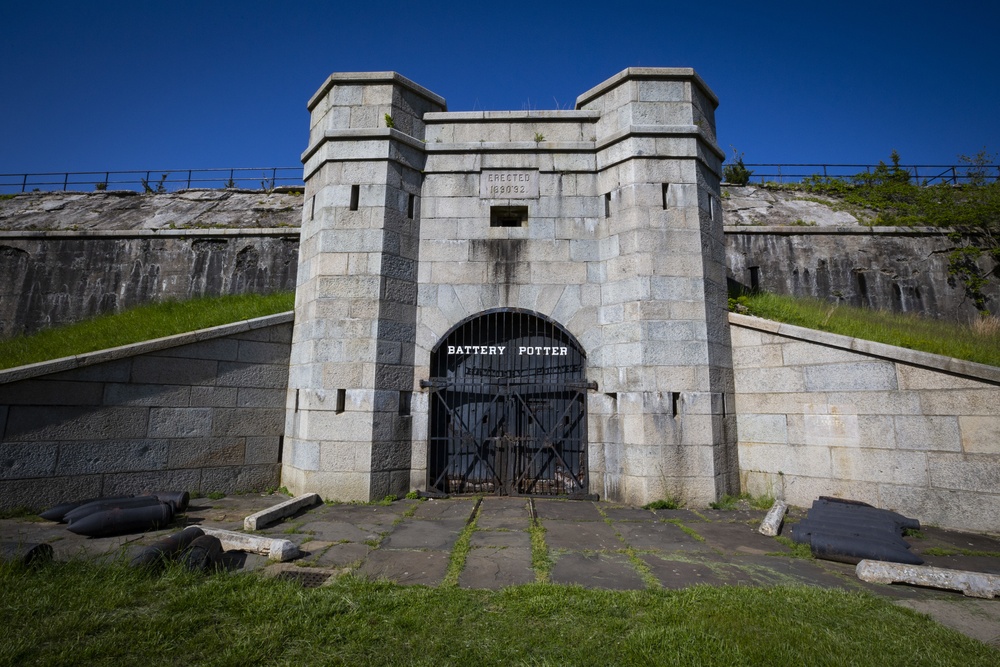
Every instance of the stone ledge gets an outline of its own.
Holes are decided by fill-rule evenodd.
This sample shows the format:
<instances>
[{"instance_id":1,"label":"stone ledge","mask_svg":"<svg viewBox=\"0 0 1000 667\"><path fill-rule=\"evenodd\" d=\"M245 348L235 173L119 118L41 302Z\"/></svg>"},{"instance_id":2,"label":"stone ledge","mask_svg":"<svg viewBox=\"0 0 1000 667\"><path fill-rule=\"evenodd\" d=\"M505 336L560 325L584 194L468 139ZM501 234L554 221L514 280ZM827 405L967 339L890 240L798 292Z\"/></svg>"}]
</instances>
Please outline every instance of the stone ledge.
<instances>
[{"instance_id":1,"label":"stone ledge","mask_svg":"<svg viewBox=\"0 0 1000 667\"><path fill-rule=\"evenodd\" d=\"M493 111L471 112L429 112L424 114L423 119L427 125L436 124L476 122L522 122L526 121L573 122L591 122L600 119L602 114L598 111L582 110L530 110L528 111Z\"/></svg>"},{"instance_id":2,"label":"stone ledge","mask_svg":"<svg viewBox=\"0 0 1000 667\"><path fill-rule=\"evenodd\" d=\"M943 236L943 229L935 227L905 227L883 226L866 226L861 224L854 226L825 226L765 225L724 225L724 234L768 234L791 235L849 235L853 236L864 235L887 236Z\"/></svg>"},{"instance_id":3,"label":"stone ledge","mask_svg":"<svg viewBox=\"0 0 1000 667\"><path fill-rule=\"evenodd\" d=\"M310 112L334 85L370 85L389 84L400 85L442 107L446 109L446 102L444 98L394 71L378 71L376 72L336 72L331 74L307 103L307 108Z\"/></svg>"},{"instance_id":4,"label":"stone ledge","mask_svg":"<svg viewBox=\"0 0 1000 667\"><path fill-rule=\"evenodd\" d=\"M154 238L217 237L250 237L254 236L273 237L299 237L300 227L283 227L281 228L191 228L167 229L105 230L47 230L15 231L0 230L0 239L95 239Z\"/></svg>"},{"instance_id":5,"label":"stone ledge","mask_svg":"<svg viewBox=\"0 0 1000 667\"><path fill-rule=\"evenodd\" d=\"M12 382L135 356L170 348L236 334L294 321L294 311L241 321L195 331L98 351L36 363L4 370L0 370L0 384Z\"/></svg>"},{"instance_id":6,"label":"stone ledge","mask_svg":"<svg viewBox=\"0 0 1000 667\"><path fill-rule=\"evenodd\" d=\"M801 340L891 361L967 377L977 380L1000 385L1000 368L939 355L831 333L729 312L729 321L731 325L773 334L793 339Z\"/></svg>"}]
</instances>

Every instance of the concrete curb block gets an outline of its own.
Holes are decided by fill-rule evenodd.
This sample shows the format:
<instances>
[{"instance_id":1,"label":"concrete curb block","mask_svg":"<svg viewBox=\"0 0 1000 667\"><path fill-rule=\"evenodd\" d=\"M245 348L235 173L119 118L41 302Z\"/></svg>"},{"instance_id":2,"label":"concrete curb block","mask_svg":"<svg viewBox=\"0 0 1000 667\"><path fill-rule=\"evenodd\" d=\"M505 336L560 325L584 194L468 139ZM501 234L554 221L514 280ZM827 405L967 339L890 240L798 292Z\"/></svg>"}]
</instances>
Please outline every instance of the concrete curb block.
<instances>
[{"instance_id":1,"label":"concrete curb block","mask_svg":"<svg viewBox=\"0 0 1000 667\"><path fill-rule=\"evenodd\" d=\"M285 562L299 557L300 553L298 546L289 540L272 538L219 529L203 528L204 534L214 536L220 539L224 550L234 550L245 551L267 556L271 561Z\"/></svg>"},{"instance_id":2,"label":"concrete curb block","mask_svg":"<svg viewBox=\"0 0 1000 667\"><path fill-rule=\"evenodd\" d=\"M759 527L758 532L764 535L772 537L776 536L780 531L784 516L788 507L787 503L780 500L776 500Z\"/></svg>"},{"instance_id":3,"label":"concrete curb block","mask_svg":"<svg viewBox=\"0 0 1000 667\"><path fill-rule=\"evenodd\" d=\"M308 493L288 500L246 517L244 521L244 530L250 531L258 530L277 522L284 518L293 514L302 508L321 503L321 497L315 493Z\"/></svg>"},{"instance_id":4,"label":"concrete curb block","mask_svg":"<svg viewBox=\"0 0 1000 667\"><path fill-rule=\"evenodd\" d=\"M870 560L861 560L856 567L856 573L859 579L871 583L902 583L961 591L966 597L993 598L1000 594L1000 575L925 566L918 566Z\"/></svg>"}]
</instances>

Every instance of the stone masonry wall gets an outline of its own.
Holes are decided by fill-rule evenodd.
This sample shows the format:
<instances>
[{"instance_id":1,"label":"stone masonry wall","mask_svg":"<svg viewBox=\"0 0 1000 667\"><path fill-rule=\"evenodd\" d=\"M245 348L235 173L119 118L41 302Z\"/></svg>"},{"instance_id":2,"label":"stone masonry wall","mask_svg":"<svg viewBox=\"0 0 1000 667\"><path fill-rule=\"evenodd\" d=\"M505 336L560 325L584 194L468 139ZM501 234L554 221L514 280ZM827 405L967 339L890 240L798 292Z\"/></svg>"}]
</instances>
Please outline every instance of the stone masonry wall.
<instances>
[{"instance_id":1,"label":"stone masonry wall","mask_svg":"<svg viewBox=\"0 0 1000 667\"><path fill-rule=\"evenodd\" d=\"M899 312L921 313L930 317L965 321L977 316L975 305L966 296L963 285L948 274L948 255L955 245L941 229L927 228L865 227L822 227L726 226L725 231L729 277L748 288L754 284L762 291L797 296L809 296L856 306ZM995 279L984 289L990 298L986 307L995 314L1000 313L1000 281ZM990 269L984 259L983 271Z\"/></svg>"},{"instance_id":2,"label":"stone masonry wall","mask_svg":"<svg viewBox=\"0 0 1000 667\"><path fill-rule=\"evenodd\" d=\"M1000 369L734 314L730 315L734 361L740 464L743 488L753 494L772 494L794 505L807 506L821 494L855 499L900 512L928 524L975 531L997 531L1000 513Z\"/></svg>"},{"instance_id":3,"label":"stone masonry wall","mask_svg":"<svg viewBox=\"0 0 1000 667\"><path fill-rule=\"evenodd\" d=\"M0 231L0 337L8 337L157 301L245 293L264 293L294 289L298 256L298 229L275 229L197 230L73 231Z\"/></svg>"},{"instance_id":4,"label":"stone masonry wall","mask_svg":"<svg viewBox=\"0 0 1000 667\"><path fill-rule=\"evenodd\" d=\"M81 356L0 371L0 510L21 506L39 508L74 499L168 490L219 492L255 491L278 486L292 323L291 312Z\"/></svg>"}]
</instances>

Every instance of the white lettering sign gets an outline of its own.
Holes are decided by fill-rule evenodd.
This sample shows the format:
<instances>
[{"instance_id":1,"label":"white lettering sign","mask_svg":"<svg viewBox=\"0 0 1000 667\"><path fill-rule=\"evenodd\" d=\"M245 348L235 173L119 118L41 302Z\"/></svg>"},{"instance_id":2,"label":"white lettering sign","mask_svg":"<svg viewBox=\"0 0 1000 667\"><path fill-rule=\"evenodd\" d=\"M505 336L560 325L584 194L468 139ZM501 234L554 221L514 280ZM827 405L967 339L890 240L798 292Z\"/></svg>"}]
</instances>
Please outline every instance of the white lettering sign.
<instances>
[{"instance_id":1,"label":"white lettering sign","mask_svg":"<svg viewBox=\"0 0 1000 667\"><path fill-rule=\"evenodd\" d=\"M518 354L524 356L566 356L568 353L568 347L530 346L520 346Z\"/></svg>"},{"instance_id":2,"label":"white lettering sign","mask_svg":"<svg viewBox=\"0 0 1000 667\"><path fill-rule=\"evenodd\" d=\"M493 346L467 345L461 346L447 345L447 355L479 355L494 356L503 355L507 346ZM568 347L562 346L518 346L518 355L523 356L568 356Z\"/></svg>"},{"instance_id":3,"label":"white lettering sign","mask_svg":"<svg viewBox=\"0 0 1000 667\"><path fill-rule=\"evenodd\" d=\"M449 345L447 348L447 355L485 355L494 356L503 354L507 346L477 346L473 345L463 346L455 346Z\"/></svg>"}]
</instances>

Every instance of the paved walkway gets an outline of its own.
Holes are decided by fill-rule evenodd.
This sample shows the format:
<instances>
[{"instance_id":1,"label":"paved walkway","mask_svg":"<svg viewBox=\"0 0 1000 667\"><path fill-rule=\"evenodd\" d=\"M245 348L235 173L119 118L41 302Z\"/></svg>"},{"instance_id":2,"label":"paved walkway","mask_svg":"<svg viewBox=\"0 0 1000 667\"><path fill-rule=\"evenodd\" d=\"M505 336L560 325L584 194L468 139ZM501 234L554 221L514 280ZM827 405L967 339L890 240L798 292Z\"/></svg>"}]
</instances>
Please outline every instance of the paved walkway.
<instances>
[{"instance_id":1,"label":"paved walkway","mask_svg":"<svg viewBox=\"0 0 1000 667\"><path fill-rule=\"evenodd\" d=\"M256 554L229 553L230 567L267 572L314 586L345 572L412 585L439 586L446 576L455 546L464 534L469 548L457 583L463 587L493 589L532 582L548 576L552 582L607 589L680 588L695 585L769 585L802 584L866 591L898 601L978 639L1000 646L1000 600L972 600L958 593L907 586L869 584L856 579L853 565L793 557L790 546L757 532L764 510L647 510L605 502L489 497L440 500L402 500L387 504L318 505L259 532L298 543L304 555L292 563L271 564ZM143 535L96 539L78 537L56 523L21 519L0 521L0 540L50 543L57 559L115 556L134 549L176 529ZM1000 538L929 528L908 540L928 565L1000 574ZM216 500L194 499L185 517L185 523L241 531L243 517L286 499L282 496L246 495ZM805 511L792 509L788 521L803 517Z\"/></svg>"}]
</instances>

